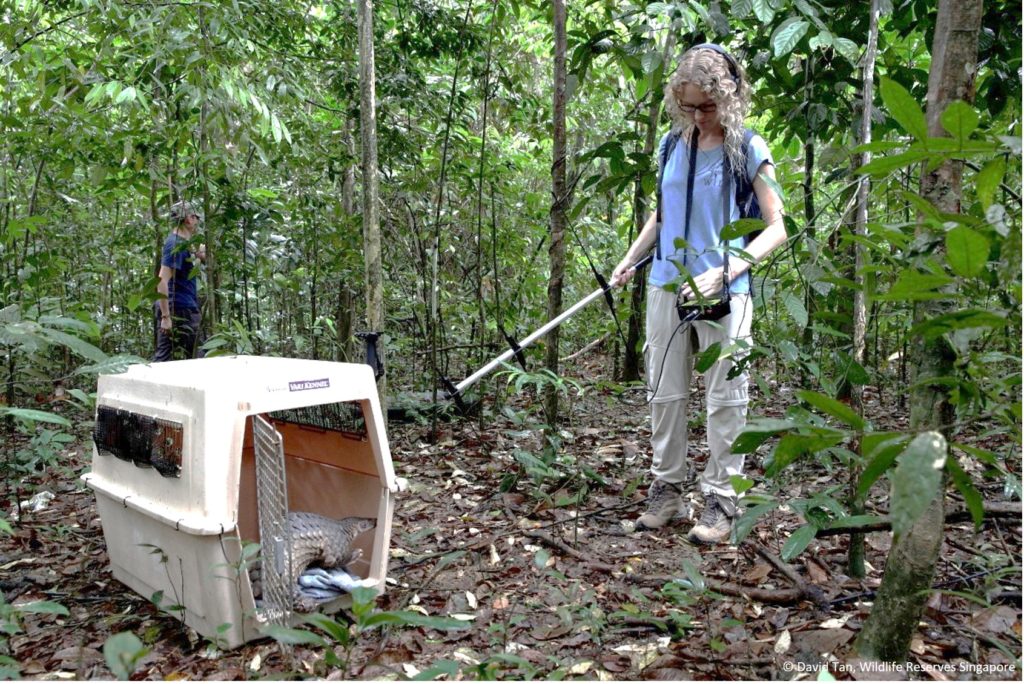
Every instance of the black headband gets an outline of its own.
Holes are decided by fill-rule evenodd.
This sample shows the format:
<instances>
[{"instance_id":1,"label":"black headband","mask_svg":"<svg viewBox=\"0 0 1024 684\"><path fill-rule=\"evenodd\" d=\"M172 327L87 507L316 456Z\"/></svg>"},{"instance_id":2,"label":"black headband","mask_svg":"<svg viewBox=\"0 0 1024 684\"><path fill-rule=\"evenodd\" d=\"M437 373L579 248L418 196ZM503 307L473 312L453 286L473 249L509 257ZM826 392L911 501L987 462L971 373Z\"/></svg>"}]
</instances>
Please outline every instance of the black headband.
<instances>
[{"instance_id":1,"label":"black headband","mask_svg":"<svg viewBox=\"0 0 1024 684\"><path fill-rule=\"evenodd\" d=\"M738 87L742 80L740 73L738 64L733 56L726 50L718 44L710 43L702 43L691 48L692 50L701 49L706 49L711 50L723 56L727 64L733 79Z\"/></svg>"}]
</instances>

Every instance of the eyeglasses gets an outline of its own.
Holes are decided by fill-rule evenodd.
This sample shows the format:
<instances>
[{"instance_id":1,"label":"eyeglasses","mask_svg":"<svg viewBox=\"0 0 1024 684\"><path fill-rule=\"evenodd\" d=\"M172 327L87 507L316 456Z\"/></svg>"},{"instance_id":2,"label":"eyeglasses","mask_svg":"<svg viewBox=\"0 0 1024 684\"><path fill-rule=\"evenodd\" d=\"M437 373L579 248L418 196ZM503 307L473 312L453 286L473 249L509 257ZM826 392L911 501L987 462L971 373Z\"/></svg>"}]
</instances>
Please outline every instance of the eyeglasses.
<instances>
[{"instance_id":1,"label":"eyeglasses","mask_svg":"<svg viewBox=\"0 0 1024 684\"><path fill-rule=\"evenodd\" d=\"M715 112L717 109L717 103L710 101L699 105L681 104L678 106L683 113L691 115L698 111L706 114Z\"/></svg>"}]
</instances>

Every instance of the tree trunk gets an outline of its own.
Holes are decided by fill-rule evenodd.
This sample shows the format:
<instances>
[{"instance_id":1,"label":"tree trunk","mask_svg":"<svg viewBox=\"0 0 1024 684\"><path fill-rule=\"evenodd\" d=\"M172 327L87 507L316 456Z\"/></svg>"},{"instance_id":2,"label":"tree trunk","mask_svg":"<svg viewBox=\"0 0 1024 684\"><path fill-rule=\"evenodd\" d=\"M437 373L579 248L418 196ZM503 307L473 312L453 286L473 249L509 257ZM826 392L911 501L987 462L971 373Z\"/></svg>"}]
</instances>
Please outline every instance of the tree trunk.
<instances>
[{"instance_id":1,"label":"tree trunk","mask_svg":"<svg viewBox=\"0 0 1024 684\"><path fill-rule=\"evenodd\" d=\"M631 306L627 330L627 337L620 379L626 382L639 380L641 376L640 336L643 328L643 311L646 289L646 278L636 277L633 281L630 299ZM661 112L664 75L671 67L670 63L675 45L676 34L674 30L668 30L662 56L662 67L652 75L651 102L648 111L647 126L642 153L649 159L655 152L659 117ZM646 221L648 212L647 201L642 185L642 177L639 173L634 183L633 212L634 225L630 235L629 244L641 230Z\"/></svg>"},{"instance_id":2,"label":"tree trunk","mask_svg":"<svg viewBox=\"0 0 1024 684\"><path fill-rule=\"evenodd\" d=\"M433 225L434 234L430 257L431 264L427 316L427 330L430 348L432 404L437 405L439 384L442 374L440 370L442 363L438 355L443 346L441 338L443 328L438 300L439 288L439 256L441 249L441 214L445 199L450 140L455 112L455 103L458 92L458 83L462 62L461 46L456 59L449 96L445 125L440 167L440 176ZM432 440L437 438L438 411L433 411L431 415L431 432ZM463 30L467 30L472 10L472 2L468 0L462 26ZM454 221L450 221L449 230L454 228Z\"/></svg>"},{"instance_id":3,"label":"tree trunk","mask_svg":"<svg viewBox=\"0 0 1024 684\"><path fill-rule=\"evenodd\" d=\"M200 111L199 138L199 163L197 167L201 177L201 185L206 254L205 266L207 286L205 294L206 326L211 332L221 319L218 295L220 288L219 251L220 241L212 229L212 225L210 213L211 205L209 182L210 177L208 152L210 145L208 132L210 104L205 98ZM208 28L203 5L200 4L197 10L202 39L204 62L208 62L212 49L209 38Z\"/></svg>"},{"instance_id":4,"label":"tree trunk","mask_svg":"<svg viewBox=\"0 0 1024 684\"><path fill-rule=\"evenodd\" d=\"M879 0L872 0L869 11L869 30L868 41L863 61L863 84L860 144L865 145L871 142L874 81L874 71L877 51ZM868 282L864 273L867 255L862 244L858 242L854 244L855 256L855 267L854 280L858 287L854 291L853 308L854 312L853 359L857 364L864 365L867 327L868 323L866 299ZM870 179L865 174L860 180L858 188L855 230L855 235L866 238L867 231ZM847 566L850 577L861 578L865 576L864 534L851 534ZM856 494L862 468L860 463L852 463L850 470L850 497L851 515L863 514L863 500ZM863 415L863 387L851 385L851 403L858 414ZM861 165L869 164L872 153L866 151L862 154ZM854 448L855 453L860 451L858 438L858 443Z\"/></svg>"},{"instance_id":5,"label":"tree trunk","mask_svg":"<svg viewBox=\"0 0 1024 684\"><path fill-rule=\"evenodd\" d=\"M906 533L894 539L877 599L855 645L856 652L862 657L888 661L903 661L927 600L943 539L943 488L929 507ZM940 123L940 115L950 103L958 99L973 101L975 76L977 71L977 46L982 14L982 0L940 0L933 43L926 112L930 136L945 135ZM956 352L945 338L941 336L931 341L917 340L910 345L914 375L912 379L910 427L913 432L940 430L948 433L954 414L948 389L930 379L953 375ZM940 212L958 214L961 195L961 169L958 163L947 161L933 171L924 171L921 180L921 195L933 203ZM949 311L947 300L937 299L917 302L915 323L933 319ZM921 219L918 228L919 239L925 238L932 227ZM941 253L943 242L940 236L934 236L934 250Z\"/></svg>"},{"instance_id":6,"label":"tree trunk","mask_svg":"<svg viewBox=\"0 0 1024 684\"><path fill-rule=\"evenodd\" d=\"M484 196L484 176L486 164L490 84L493 41L497 22L497 0L494 0L491 9L491 16L482 88L483 96L481 107L481 115L479 167L477 179L476 244L476 289L480 345L478 353L478 362L483 363L486 357L488 338L486 324L484 281L486 268L483 240ZM483 420L483 411L479 416ZM492 278L497 277L496 272Z\"/></svg>"},{"instance_id":7,"label":"tree trunk","mask_svg":"<svg viewBox=\"0 0 1024 684\"><path fill-rule=\"evenodd\" d=\"M816 242L816 212L814 195L815 142L816 138L810 115L810 108L806 107L807 137L804 142L804 167L803 200L805 219L805 243L811 263L816 262L820 251ZM802 350L810 350L815 348L813 330L813 315L816 308L815 290L808 285L805 289L805 309L808 315L807 322L802 332ZM813 101L813 91L815 62L813 53L807 57L805 68L805 103L808 104ZM799 383L803 387L810 387L810 375L806 365L801 363Z\"/></svg>"},{"instance_id":8,"label":"tree trunk","mask_svg":"<svg viewBox=\"0 0 1024 684\"><path fill-rule=\"evenodd\" d=\"M561 313L565 262L565 250L564 233L567 222L566 151L565 111L566 105L566 13L564 0L553 0L554 47L553 146L552 181L552 193L553 199L550 211L550 233L549 254L550 274L548 286L548 320L553 319ZM555 327L546 337L546 368L557 377L559 371L559 328ZM547 386L544 402L547 425L554 427L558 419L558 388L552 384Z\"/></svg>"},{"instance_id":9,"label":"tree trunk","mask_svg":"<svg viewBox=\"0 0 1024 684\"><path fill-rule=\"evenodd\" d=\"M375 105L375 77L373 23L373 0L358 0L358 17L361 145L362 149L362 205L366 298L366 318L369 331L383 332L385 319L380 228L379 221L378 188L377 140ZM383 376L379 379L378 388L382 410L386 420L387 378ZM378 357L383 364L385 344L381 343L378 348Z\"/></svg>"},{"instance_id":10,"label":"tree trunk","mask_svg":"<svg viewBox=\"0 0 1024 684\"><path fill-rule=\"evenodd\" d=\"M351 362L354 357L352 348L353 314L355 296L346 273L338 280L338 305L336 317L337 341L336 360ZM351 218L355 212L355 163L349 162L342 171L341 199L346 233L351 226ZM355 159L355 147L352 135L352 121L346 114L344 124L342 143L350 159Z\"/></svg>"}]
</instances>

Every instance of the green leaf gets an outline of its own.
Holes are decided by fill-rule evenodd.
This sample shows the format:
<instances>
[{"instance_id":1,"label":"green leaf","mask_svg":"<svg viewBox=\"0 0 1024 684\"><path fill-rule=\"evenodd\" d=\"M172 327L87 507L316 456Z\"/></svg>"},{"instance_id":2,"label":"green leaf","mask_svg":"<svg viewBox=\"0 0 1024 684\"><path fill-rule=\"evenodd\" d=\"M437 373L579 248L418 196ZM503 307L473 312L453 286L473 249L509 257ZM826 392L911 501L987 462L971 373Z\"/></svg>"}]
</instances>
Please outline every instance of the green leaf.
<instances>
[{"instance_id":1,"label":"green leaf","mask_svg":"<svg viewBox=\"0 0 1024 684\"><path fill-rule=\"evenodd\" d=\"M955 457L946 459L946 468L954 484L961 493L974 522L976 531L980 531L984 516L983 498L974 485L970 477L960 466Z\"/></svg>"},{"instance_id":2,"label":"green leaf","mask_svg":"<svg viewBox=\"0 0 1024 684\"><path fill-rule=\"evenodd\" d=\"M117 355L109 357L100 363L83 366L74 371L76 375L85 375L118 374L124 372L129 366L140 363L146 363L146 359L133 355Z\"/></svg>"},{"instance_id":3,"label":"green leaf","mask_svg":"<svg viewBox=\"0 0 1024 684\"><path fill-rule=\"evenodd\" d=\"M734 526L737 544L741 542L749 533L761 517L778 507L780 503L775 501L771 501L751 506L744 511L743 514L736 519Z\"/></svg>"},{"instance_id":4,"label":"green leaf","mask_svg":"<svg viewBox=\"0 0 1024 684\"><path fill-rule=\"evenodd\" d=\"M962 100L957 99L950 103L940 117L940 122L947 131L962 144L966 141L977 128L980 120L978 114L972 107Z\"/></svg>"},{"instance_id":5,"label":"green leaf","mask_svg":"<svg viewBox=\"0 0 1024 684\"><path fill-rule=\"evenodd\" d=\"M792 292L787 291L783 295L783 304L794 320L800 329L807 326L808 322L808 314L801 297Z\"/></svg>"},{"instance_id":6,"label":"green leaf","mask_svg":"<svg viewBox=\"0 0 1024 684\"><path fill-rule=\"evenodd\" d=\"M880 82L880 93L883 101L890 114L903 129L922 142L926 141L928 137L928 129L925 116L917 99L899 83L883 76Z\"/></svg>"},{"instance_id":7,"label":"green leaf","mask_svg":"<svg viewBox=\"0 0 1024 684\"><path fill-rule=\"evenodd\" d=\"M738 496L742 494L754 486L754 481L739 475L730 476L730 484Z\"/></svg>"},{"instance_id":8,"label":"green leaf","mask_svg":"<svg viewBox=\"0 0 1024 684\"><path fill-rule=\"evenodd\" d=\"M910 529L917 520L941 492L942 473L947 457L947 442L940 432L930 431L919 434L907 447L898 459L898 463L892 477L890 518L892 519L894 535L898 537Z\"/></svg>"},{"instance_id":9,"label":"green leaf","mask_svg":"<svg viewBox=\"0 0 1024 684\"><path fill-rule=\"evenodd\" d=\"M810 25L807 21L799 17L789 17L781 23L775 31L771 39L775 58L779 58L789 54L796 46L806 33Z\"/></svg>"},{"instance_id":10,"label":"green leaf","mask_svg":"<svg viewBox=\"0 0 1024 684\"><path fill-rule=\"evenodd\" d=\"M318 628L326 633L337 643L343 646L348 645L350 638L350 630L349 626L320 613L315 613L305 616L304 621Z\"/></svg>"},{"instance_id":11,"label":"green leaf","mask_svg":"<svg viewBox=\"0 0 1024 684\"><path fill-rule=\"evenodd\" d=\"M775 434L771 432L742 432L733 442L731 448L731 453L738 454L747 454L752 453Z\"/></svg>"},{"instance_id":12,"label":"green leaf","mask_svg":"<svg viewBox=\"0 0 1024 684\"><path fill-rule=\"evenodd\" d=\"M71 351L80 356L96 363L107 361L108 357L103 351L88 342L68 333L50 328L40 328L40 334L52 342L66 347Z\"/></svg>"},{"instance_id":13,"label":"green leaf","mask_svg":"<svg viewBox=\"0 0 1024 684\"><path fill-rule=\"evenodd\" d=\"M752 0L753 9L756 17L762 24L767 25L771 23L775 15L775 11L772 0Z\"/></svg>"},{"instance_id":14,"label":"green leaf","mask_svg":"<svg viewBox=\"0 0 1024 684\"><path fill-rule=\"evenodd\" d=\"M790 561L804 551L815 538L818 530L817 526L810 524L805 524L793 532L789 537L783 546L780 556L783 561Z\"/></svg>"},{"instance_id":15,"label":"green leaf","mask_svg":"<svg viewBox=\"0 0 1024 684\"><path fill-rule=\"evenodd\" d=\"M834 36L827 31L822 30L818 32L818 34L812 37L809 41L809 47L813 50L830 47L833 45Z\"/></svg>"},{"instance_id":16,"label":"green leaf","mask_svg":"<svg viewBox=\"0 0 1024 684\"><path fill-rule=\"evenodd\" d=\"M273 137L275 143L280 143L283 138L282 128L281 123L276 113L272 113L270 119Z\"/></svg>"},{"instance_id":17,"label":"green leaf","mask_svg":"<svg viewBox=\"0 0 1024 684\"><path fill-rule=\"evenodd\" d=\"M761 219L748 218L735 221L724 227L721 232L721 240L730 241L758 230L763 230L767 225L765 221Z\"/></svg>"},{"instance_id":18,"label":"green leaf","mask_svg":"<svg viewBox=\"0 0 1024 684\"><path fill-rule=\"evenodd\" d=\"M279 625L267 625L259 629L262 633L274 639L280 643L288 645L295 645L310 644L326 648L329 644L323 637L311 631L286 627Z\"/></svg>"},{"instance_id":19,"label":"green leaf","mask_svg":"<svg viewBox=\"0 0 1024 684\"><path fill-rule=\"evenodd\" d=\"M983 209L987 211L992 204L996 192L1002 182L1005 173L1006 165L1004 158L998 157L988 162L975 177L975 187L978 198L982 205Z\"/></svg>"},{"instance_id":20,"label":"green leaf","mask_svg":"<svg viewBox=\"0 0 1024 684\"><path fill-rule=\"evenodd\" d=\"M809 390L800 390L795 393L798 398L859 431L863 430L865 426L864 419L848 406L837 400L820 393Z\"/></svg>"},{"instance_id":21,"label":"green leaf","mask_svg":"<svg viewBox=\"0 0 1024 684\"><path fill-rule=\"evenodd\" d=\"M700 353L695 362L695 368L698 372L703 373L710 369L719 359L721 352L721 342L715 342L709 345L707 349Z\"/></svg>"},{"instance_id":22,"label":"green leaf","mask_svg":"<svg viewBox=\"0 0 1024 684\"><path fill-rule=\"evenodd\" d=\"M803 455L815 453L839 444L844 438L843 432L830 431L825 433L810 435L788 434L782 437L772 454L770 461L766 464L765 475L770 478L775 477L784 469Z\"/></svg>"},{"instance_id":23,"label":"green leaf","mask_svg":"<svg viewBox=\"0 0 1024 684\"><path fill-rule=\"evenodd\" d=\"M835 354L837 366L837 375L844 377L850 382L854 384L861 385L870 384L871 378L866 369L860 364L855 361L848 353L838 350Z\"/></svg>"},{"instance_id":24,"label":"green leaf","mask_svg":"<svg viewBox=\"0 0 1024 684\"><path fill-rule=\"evenodd\" d=\"M655 50L653 50L644 54L641 59L641 63L644 74L652 74L661 64L662 58L659 52Z\"/></svg>"},{"instance_id":25,"label":"green leaf","mask_svg":"<svg viewBox=\"0 0 1024 684\"><path fill-rule=\"evenodd\" d=\"M865 436L862 441L863 457L871 459L861 475L857 488L857 495L858 499L864 499L875 482L890 468L904 448L909 439L906 435L900 435L896 433L875 433L883 435L887 434L891 436L876 446L869 447L871 436Z\"/></svg>"},{"instance_id":26,"label":"green leaf","mask_svg":"<svg viewBox=\"0 0 1024 684\"><path fill-rule=\"evenodd\" d=\"M19 419L27 421L33 421L59 425L67 427L71 426L70 422L61 416L54 413L32 409L14 408L10 407L0 406L0 416L11 415Z\"/></svg>"},{"instance_id":27,"label":"green leaf","mask_svg":"<svg viewBox=\"0 0 1024 684\"><path fill-rule=\"evenodd\" d=\"M473 626L471 621L445 617L430 616L414 611L386 611L372 614L361 625L367 628L388 625L413 626L422 627L444 631L452 631L469 629Z\"/></svg>"},{"instance_id":28,"label":"green leaf","mask_svg":"<svg viewBox=\"0 0 1024 684\"><path fill-rule=\"evenodd\" d=\"M887 521L888 517L864 514L866 515L861 515L849 516L837 518L829 522L825 529L840 528L854 528L867 527Z\"/></svg>"},{"instance_id":29,"label":"green leaf","mask_svg":"<svg viewBox=\"0 0 1024 684\"><path fill-rule=\"evenodd\" d=\"M137 636L129 632L123 632L110 636L104 643L103 652L106 663L111 672L121 680L128 680L133 673L138 663L149 651Z\"/></svg>"},{"instance_id":30,"label":"green leaf","mask_svg":"<svg viewBox=\"0 0 1024 684\"><path fill-rule=\"evenodd\" d=\"M885 294L875 295L874 299L880 301L916 301L945 298L949 295L934 290L953 281L948 276L922 273L912 268L906 268L901 272L895 285Z\"/></svg>"},{"instance_id":31,"label":"green leaf","mask_svg":"<svg viewBox=\"0 0 1024 684\"><path fill-rule=\"evenodd\" d=\"M946 255L947 261L954 272L964 277L974 277L981 274L987 264L990 248L990 244L987 238L981 234L964 226L958 226L946 233Z\"/></svg>"},{"instance_id":32,"label":"green leaf","mask_svg":"<svg viewBox=\"0 0 1024 684\"><path fill-rule=\"evenodd\" d=\"M67 608L59 603L47 601L37 601L35 602L17 606L16 610L21 613L46 614L51 614L55 615L68 616L69 612Z\"/></svg>"},{"instance_id":33,"label":"green leaf","mask_svg":"<svg viewBox=\"0 0 1024 684\"><path fill-rule=\"evenodd\" d=\"M412 681L432 681L443 675L447 676L452 681L456 680L458 674L460 669L460 665L458 661L450 660L435 660L431 666L412 677Z\"/></svg>"},{"instance_id":34,"label":"green leaf","mask_svg":"<svg viewBox=\"0 0 1024 684\"><path fill-rule=\"evenodd\" d=\"M898 154L875 157L872 161L865 165L859 166L855 173L876 176L884 176L894 171L920 162L930 157L930 153L926 150L914 149Z\"/></svg>"},{"instance_id":35,"label":"green leaf","mask_svg":"<svg viewBox=\"0 0 1024 684\"><path fill-rule=\"evenodd\" d=\"M964 309L925 320L914 326L908 334L912 337L920 337L927 342L937 338L944 334L957 330L976 328L1001 328L1006 326L1010 323L1005 317L989 311L978 309Z\"/></svg>"},{"instance_id":36,"label":"green leaf","mask_svg":"<svg viewBox=\"0 0 1024 684\"><path fill-rule=\"evenodd\" d=\"M860 48L854 41L847 38L838 37L834 40L833 44L837 51L849 62L856 67L859 59Z\"/></svg>"},{"instance_id":37,"label":"green leaf","mask_svg":"<svg viewBox=\"0 0 1024 684\"><path fill-rule=\"evenodd\" d=\"M968 445L954 442L953 446L967 454L992 467L1000 467L1000 460L997 454L991 451Z\"/></svg>"},{"instance_id":38,"label":"green leaf","mask_svg":"<svg viewBox=\"0 0 1024 684\"><path fill-rule=\"evenodd\" d=\"M731 452L737 454L754 452L760 445L779 432L783 432L800 427L795 423L790 421L775 419L756 419L748 422L742 431L733 442Z\"/></svg>"},{"instance_id":39,"label":"green leaf","mask_svg":"<svg viewBox=\"0 0 1024 684\"><path fill-rule=\"evenodd\" d=\"M131 101L135 99L136 95L136 90L133 86L129 86L119 93L114 100L115 104L120 104L127 101Z\"/></svg>"}]
</instances>

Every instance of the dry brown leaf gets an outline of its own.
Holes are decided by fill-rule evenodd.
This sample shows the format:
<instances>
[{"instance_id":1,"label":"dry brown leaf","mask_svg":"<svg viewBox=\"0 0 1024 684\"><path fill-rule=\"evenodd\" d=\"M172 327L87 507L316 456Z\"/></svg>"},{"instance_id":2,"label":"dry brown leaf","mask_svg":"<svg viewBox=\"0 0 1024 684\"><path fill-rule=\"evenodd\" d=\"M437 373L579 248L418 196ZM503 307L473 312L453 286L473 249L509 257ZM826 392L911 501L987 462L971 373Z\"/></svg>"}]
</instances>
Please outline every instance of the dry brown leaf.
<instances>
[{"instance_id":1,"label":"dry brown leaf","mask_svg":"<svg viewBox=\"0 0 1024 684\"><path fill-rule=\"evenodd\" d=\"M854 635L853 631L843 628L834 628L832 629L822 629L806 630L798 632L794 635L793 640L796 649L803 653L812 653L816 656L820 657L824 655L833 653L852 639Z\"/></svg>"},{"instance_id":2,"label":"dry brown leaf","mask_svg":"<svg viewBox=\"0 0 1024 684\"><path fill-rule=\"evenodd\" d=\"M1007 606L995 606L977 611L971 618L971 623L981 629L1000 635L1012 632L1020 634L1020 623L1017 617L1018 613L1017 609Z\"/></svg>"},{"instance_id":3,"label":"dry brown leaf","mask_svg":"<svg viewBox=\"0 0 1024 684\"><path fill-rule=\"evenodd\" d=\"M628 656L624 655L609 655L601 657L601 664L604 669L610 672L617 673L624 672L630 669L632 662Z\"/></svg>"},{"instance_id":4,"label":"dry brown leaf","mask_svg":"<svg viewBox=\"0 0 1024 684\"><path fill-rule=\"evenodd\" d=\"M84 666L88 666L104 662L104 658L98 650L91 648L80 648L76 645L58 650L53 656L53 660L59 661L60 667L64 669L76 669L80 661Z\"/></svg>"},{"instance_id":5,"label":"dry brown leaf","mask_svg":"<svg viewBox=\"0 0 1024 684\"><path fill-rule=\"evenodd\" d=\"M743 576L744 583L752 585L756 585L768 577L772 570L771 566L765 563L758 563Z\"/></svg>"},{"instance_id":6,"label":"dry brown leaf","mask_svg":"<svg viewBox=\"0 0 1024 684\"><path fill-rule=\"evenodd\" d=\"M816 560L808 558L804 562L808 575L813 583L821 585L827 584L830 580L830 575L826 567Z\"/></svg>"}]
</instances>

